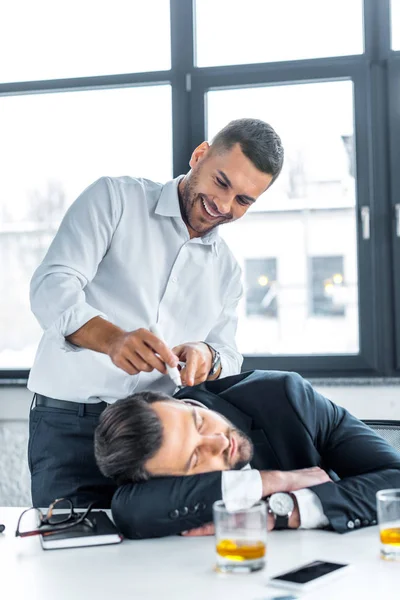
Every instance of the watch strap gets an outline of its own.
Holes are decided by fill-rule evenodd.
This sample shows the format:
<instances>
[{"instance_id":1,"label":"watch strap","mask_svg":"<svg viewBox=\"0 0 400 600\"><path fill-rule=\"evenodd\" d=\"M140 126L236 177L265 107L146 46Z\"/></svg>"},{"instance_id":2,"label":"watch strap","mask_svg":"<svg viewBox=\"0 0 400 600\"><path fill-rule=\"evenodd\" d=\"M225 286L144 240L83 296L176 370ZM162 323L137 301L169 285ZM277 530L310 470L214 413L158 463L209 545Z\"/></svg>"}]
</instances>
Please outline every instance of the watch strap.
<instances>
[{"instance_id":1,"label":"watch strap","mask_svg":"<svg viewBox=\"0 0 400 600\"><path fill-rule=\"evenodd\" d=\"M274 530L275 530L288 529L289 517L288 515L281 516L274 513L271 513L274 515L275 519L275 523Z\"/></svg>"},{"instance_id":2,"label":"watch strap","mask_svg":"<svg viewBox=\"0 0 400 600\"><path fill-rule=\"evenodd\" d=\"M205 341L206 344L209 348L211 352L212 356L212 362L210 370L208 374L209 377L215 375L217 372L220 366L221 362L220 353L212 346L206 342Z\"/></svg>"}]
</instances>

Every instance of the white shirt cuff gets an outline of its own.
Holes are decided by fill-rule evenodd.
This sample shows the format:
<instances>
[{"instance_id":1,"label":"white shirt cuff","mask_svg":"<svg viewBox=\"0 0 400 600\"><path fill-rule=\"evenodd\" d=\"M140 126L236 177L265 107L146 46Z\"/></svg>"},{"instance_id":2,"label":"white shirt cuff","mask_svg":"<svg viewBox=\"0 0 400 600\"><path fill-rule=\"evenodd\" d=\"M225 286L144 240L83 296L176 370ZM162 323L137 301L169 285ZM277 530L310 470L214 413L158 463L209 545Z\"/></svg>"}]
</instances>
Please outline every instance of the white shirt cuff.
<instances>
[{"instance_id":1,"label":"white shirt cuff","mask_svg":"<svg viewBox=\"0 0 400 600\"><path fill-rule=\"evenodd\" d=\"M222 472L222 497L228 511L234 511L249 508L255 503L261 499L262 495L262 483L261 476L258 470L245 469L237 471L232 470Z\"/></svg>"},{"instance_id":2,"label":"white shirt cuff","mask_svg":"<svg viewBox=\"0 0 400 600\"><path fill-rule=\"evenodd\" d=\"M321 528L326 526L330 523L323 511L322 503L316 494L312 491L308 489L304 489L291 492L296 497L298 505L300 517L300 529L312 529Z\"/></svg>"}]
</instances>

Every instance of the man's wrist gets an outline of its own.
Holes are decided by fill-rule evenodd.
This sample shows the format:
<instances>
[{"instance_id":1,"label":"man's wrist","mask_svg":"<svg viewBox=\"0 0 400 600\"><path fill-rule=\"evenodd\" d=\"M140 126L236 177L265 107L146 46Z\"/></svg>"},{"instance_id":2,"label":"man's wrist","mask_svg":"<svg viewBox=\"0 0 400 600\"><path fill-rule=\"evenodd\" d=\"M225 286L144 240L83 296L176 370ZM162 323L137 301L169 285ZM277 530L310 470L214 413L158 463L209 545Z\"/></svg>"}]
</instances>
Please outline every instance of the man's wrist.
<instances>
[{"instance_id":1,"label":"man's wrist","mask_svg":"<svg viewBox=\"0 0 400 600\"><path fill-rule=\"evenodd\" d=\"M219 352L214 349L211 345L206 342L203 343L207 346L211 356L211 364L207 378L207 380L211 381L216 379L220 376L222 368L221 363L221 358Z\"/></svg>"},{"instance_id":2,"label":"man's wrist","mask_svg":"<svg viewBox=\"0 0 400 600\"><path fill-rule=\"evenodd\" d=\"M272 470L268 471L262 470L260 472L262 484L262 496L265 497L269 496L274 493L279 492L283 492L288 491L286 488L286 481L284 476L284 472L280 471Z\"/></svg>"},{"instance_id":3,"label":"man's wrist","mask_svg":"<svg viewBox=\"0 0 400 600\"><path fill-rule=\"evenodd\" d=\"M288 527L292 529L296 529L300 527L301 522L300 519L300 515L299 508L296 496L294 494L290 494L294 502L294 508L292 513L289 518L288 525Z\"/></svg>"}]
</instances>

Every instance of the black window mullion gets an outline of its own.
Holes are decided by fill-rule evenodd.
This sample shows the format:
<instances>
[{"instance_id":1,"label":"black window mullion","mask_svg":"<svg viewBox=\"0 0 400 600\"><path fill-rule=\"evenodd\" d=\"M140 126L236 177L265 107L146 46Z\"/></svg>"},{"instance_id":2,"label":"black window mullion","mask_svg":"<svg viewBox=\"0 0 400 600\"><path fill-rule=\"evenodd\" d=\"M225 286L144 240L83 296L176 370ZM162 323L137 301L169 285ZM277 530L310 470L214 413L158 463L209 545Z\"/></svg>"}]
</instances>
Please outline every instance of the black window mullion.
<instances>
[{"instance_id":1,"label":"black window mullion","mask_svg":"<svg viewBox=\"0 0 400 600\"><path fill-rule=\"evenodd\" d=\"M175 177L188 170L188 162L192 153L191 140L191 131L192 125L190 115L190 100L191 78L194 61L194 43L193 6L192 1L170 0L171 30L171 58L172 80L172 112L173 134L173 173Z\"/></svg>"},{"instance_id":2,"label":"black window mullion","mask_svg":"<svg viewBox=\"0 0 400 600\"><path fill-rule=\"evenodd\" d=\"M390 53L391 41L390 5L390 0L364 0L364 26L365 54L368 59L372 61L385 60Z\"/></svg>"},{"instance_id":3,"label":"black window mullion","mask_svg":"<svg viewBox=\"0 0 400 600\"><path fill-rule=\"evenodd\" d=\"M377 304L376 275L372 259L373 251L376 246L377 234L375 225L376 221L374 211L373 190L374 178L371 125L372 121L372 109L369 91L371 84L370 76L367 64L354 80L354 106L356 150L357 186L357 229L358 271L359 341L360 353L366 362L372 369L376 369L378 356L377 347L377 317L376 308ZM361 219L361 212L364 207L369 210L370 230L369 239L365 239Z\"/></svg>"},{"instance_id":4,"label":"black window mullion","mask_svg":"<svg viewBox=\"0 0 400 600\"><path fill-rule=\"evenodd\" d=\"M391 200L390 209L391 213L390 226L392 237L392 247L393 265L392 269L393 277L394 301L394 308L391 314L391 324L395 331L396 350L395 351L395 368L400 371L400 279L399 275L400 269L400 171L399 166L400 142L400 55L396 55L390 60L389 69L389 105L390 157L389 167L390 169L390 190Z\"/></svg>"},{"instance_id":5,"label":"black window mullion","mask_svg":"<svg viewBox=\"0 0 400 600\"><path fill-rule=\"evenodd\" d=\"M395 223L395 189L400 190L400 183L397 179L398 166L396 158L400 150L398 122L396 132L396 116L393 110L400 98L400 92L396 90L397 68L391 69L392 58L394 54L391 49L391 0L364 0L364 26L366 55L370 62L369 81L369 94L371 109L371 125L370 130L372 154L371 164L372 184L371 220L374 234L373 251L373 279L370 286L376 330L377 369L381 375L391 375L396 367L400 369L400 342L395 347L395 336L400 340L400 320L397 316L400 306L400 291L395 273L400 265Z\"/></svg>"}]
</instances>

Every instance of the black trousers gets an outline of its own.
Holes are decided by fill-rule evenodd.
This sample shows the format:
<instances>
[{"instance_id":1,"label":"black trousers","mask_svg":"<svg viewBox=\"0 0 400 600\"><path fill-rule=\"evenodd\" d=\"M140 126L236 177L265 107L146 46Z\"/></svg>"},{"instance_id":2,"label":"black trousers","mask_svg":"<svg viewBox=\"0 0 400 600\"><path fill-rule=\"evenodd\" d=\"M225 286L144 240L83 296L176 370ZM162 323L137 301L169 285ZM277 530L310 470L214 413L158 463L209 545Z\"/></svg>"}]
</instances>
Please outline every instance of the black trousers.
<instances>
[{"instance_id":1,"label":"black trousers","mask_svg":"<svg viewBox=\"0 0 400 600\"><path fill-rule=\"evenodd\" d=\"M99 420L99 414L90 414L90 405L71 403L71 409L67 410L42 406L34 406L34 402L30 412L28 454L28 459L31 476L31 489L33 506L46 508L54 499L66 497L70 498L76 507L85 507L92 502L96 502L96 507L109 508L116 486L112 480L104 477L98 469L94 455L94 432Z\"/></svg>"}]
</instances>

